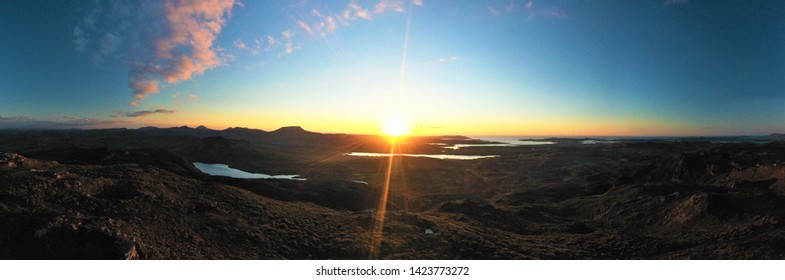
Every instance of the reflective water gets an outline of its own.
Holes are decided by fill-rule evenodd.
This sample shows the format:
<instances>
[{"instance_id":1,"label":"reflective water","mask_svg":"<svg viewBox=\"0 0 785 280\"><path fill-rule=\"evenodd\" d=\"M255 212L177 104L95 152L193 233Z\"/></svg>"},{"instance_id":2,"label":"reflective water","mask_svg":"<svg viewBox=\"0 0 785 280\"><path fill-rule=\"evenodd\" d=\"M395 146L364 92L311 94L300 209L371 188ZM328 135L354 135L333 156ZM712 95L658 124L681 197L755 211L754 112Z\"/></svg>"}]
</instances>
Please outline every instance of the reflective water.
<instances>
[{"instance_id":1,"label":"reflective water","mask_svg":"<svg viewBox=\"0 0 785 280\"><path fill-rule=\"evenodd\" d=\"M589 140L582 140L581 143L584 144L608 144L619 143L619 141L609 140L595 140L591 139Z\"/></svg>"},{"instance_id":2,"label":"reflective water","mask_svg":"<svg viewBox=\"0 0 785 280\"><path fill-rule=\"evenodd\" d=\"M516 146L539 145L545 145L556 144L556 142L548 141L518 140L523 137L513 136L497 136L495 137L473 137L472 139L482 140L497 143L479 144L459 144L449 145L442 143L432 143L432 145L445 145L441 148L448 149L457 150L462 148L471 147L511 147Z\"/></svg>"},{"instance_id":3,"label":"reflective water","mask_svg":"<svg viewBox=\"0 0 785 280\"><path fill-rule=\"evenodd\" d=\"M307 180L304 178L299 178L298 179L299 175L272 175L257 173L252 173L228 167L228 165L224 164L210 164L197 162L193 162L193 165L202 172L209 175L216 176L223 176L235 178L246 179L280 179L297 180L302 181Z\"/></svg>"},{"instance_id":4,"label":"reflective water","mask_svg":"<svg viewBox=\"0 0 785 280\"><path fill-rule=\"evenodd\" d=\"M424 157L438 159L468 160L473 160L478 159L498 157L498 155L457 155L435 154L392 154L394 156L419 157ZM347 156L368 157L387 157L391 156L391 154L385 153L378 153L356 152L353 152L346 154Z\"/></svg>"}]
</instances>

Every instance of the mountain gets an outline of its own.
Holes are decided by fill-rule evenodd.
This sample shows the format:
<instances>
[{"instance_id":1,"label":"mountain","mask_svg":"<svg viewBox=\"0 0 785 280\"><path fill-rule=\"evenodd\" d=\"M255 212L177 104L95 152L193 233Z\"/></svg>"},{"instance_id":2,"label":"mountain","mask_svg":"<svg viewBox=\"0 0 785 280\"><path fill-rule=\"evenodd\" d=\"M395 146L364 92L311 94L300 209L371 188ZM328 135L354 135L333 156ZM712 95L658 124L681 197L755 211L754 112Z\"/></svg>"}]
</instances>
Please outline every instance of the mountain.
<instances>
[{"instance_id":1,"label":"mountain","mask_svg":"<svg viewBox=\"0 0 785 280\"><path fill-rule=\"evenodd\" d=\"M318 133L307 131L301 127L299 126L288 126L286 127L282 127L276 130L271 132L272 135L287 137L300 136L304 136L317 135Z\"/></svg>"}]
</instances>

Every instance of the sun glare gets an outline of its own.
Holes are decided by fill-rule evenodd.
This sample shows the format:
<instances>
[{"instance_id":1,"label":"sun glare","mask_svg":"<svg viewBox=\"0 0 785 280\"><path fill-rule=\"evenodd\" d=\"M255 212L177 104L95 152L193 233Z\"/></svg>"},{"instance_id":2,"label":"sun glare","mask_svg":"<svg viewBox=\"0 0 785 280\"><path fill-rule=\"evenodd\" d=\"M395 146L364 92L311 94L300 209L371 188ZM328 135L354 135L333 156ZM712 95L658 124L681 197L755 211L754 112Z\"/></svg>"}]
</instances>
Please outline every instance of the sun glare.
<instances>
[{"instance_id":1,"label":"sun glare","mask_svg":"<svg viewBox=\"0 0 785 280\"><path fill-rule=\"evenodd\" d=\"M387 135L394 138L409 133L410 131L408 123L401 118L397 117L392 117L387 119L382 128L382 132Z\"/></svg>"}]
</instances>

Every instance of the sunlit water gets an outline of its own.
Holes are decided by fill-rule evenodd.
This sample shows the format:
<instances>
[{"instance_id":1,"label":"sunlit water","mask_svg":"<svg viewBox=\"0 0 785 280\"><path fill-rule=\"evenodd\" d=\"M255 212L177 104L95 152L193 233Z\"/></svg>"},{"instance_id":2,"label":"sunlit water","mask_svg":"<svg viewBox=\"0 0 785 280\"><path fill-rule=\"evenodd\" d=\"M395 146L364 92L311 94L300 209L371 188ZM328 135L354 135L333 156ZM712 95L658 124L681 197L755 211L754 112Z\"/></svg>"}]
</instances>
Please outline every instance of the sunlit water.
<instances>
[{"instance_id":1,"label":"sunlit water","mask_svg":"<svg viewBox=\"0 0 785 280\"><path fill-rule=\"evenodd\" d=\"M594 144L608 144L619 143L619 141L611 140L595 140L589 139L591 140L583 140L582 139L581 144L589 145Z\"/></svg>"},{"instance_id":2,"label":"sunlit water","mask_svg":"<svg viewBox=\"0 0 785 280\"><path fill-rule=\"evenodd\" d=\"M496 155L457 155L435 154L392 154L394 156L417 157L422 157L438 159L466 160L470 160L499 157ZM379 153L357 152L352 152L345 155L349 156L364 157L387 157L391 156L391 154L385 153Z\"/></svg>"},{"instance_id":3,"label":"sunlit water","mask_svg":"<svg viewBox=\"0 0 785 280\"><path fill-rule=\"evenodd\" d=\"M197 162L193 162L193 165L202 172L209 175L216 176L223 176L235 178L246 179L282 179L303 181L307 179L304 178L299 178L298 179L299 175L272 175L257 173L252 173L232 168L225 164L209 164Z\"/></svg>"},{"instance_id":4,"label":"sunlit water","mask_svg":"<svg viewBox=\"0 0 785 280\"><path fill-rule=\"evenodd\" d=\"M438 145L443 146L442 148L446 149L457 150L462 148L473 147L509 147L520 146L543 145L547 145L556 144L556 142L550 141L542 141L522 140L518 140L524 137L510 136L500 136L498 137L473 137L472 139L482 140L497 143L477 144L458 144L450 145L443 143L430 143L433 145Z\"/></svg>"}]
</instances>

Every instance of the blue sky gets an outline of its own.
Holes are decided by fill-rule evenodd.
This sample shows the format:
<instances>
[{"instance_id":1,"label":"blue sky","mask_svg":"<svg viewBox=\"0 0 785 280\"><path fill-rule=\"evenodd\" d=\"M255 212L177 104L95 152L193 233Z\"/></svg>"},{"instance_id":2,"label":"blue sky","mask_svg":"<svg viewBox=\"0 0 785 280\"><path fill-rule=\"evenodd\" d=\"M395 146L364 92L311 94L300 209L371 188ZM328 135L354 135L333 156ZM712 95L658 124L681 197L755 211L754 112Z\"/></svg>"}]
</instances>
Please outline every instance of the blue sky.
<instances>
[{"instance_id":1,"label":"blue sky","mask_svg":"<svg viewBox=\"0 0 785 280\"><path fill-rule=\"evenodd\" d=\"M270 130L290 124L321 132L378 133L384 120L392 116L405 119L416 134L571 135L719 135L766 134L785 130L785 1L411 1L407 0L323 1L221 1L206 2L176 1L5 1L0 6L0 127L79 128L200 125L216 128L240 126Z\"/></svg>"}]
</instances>

